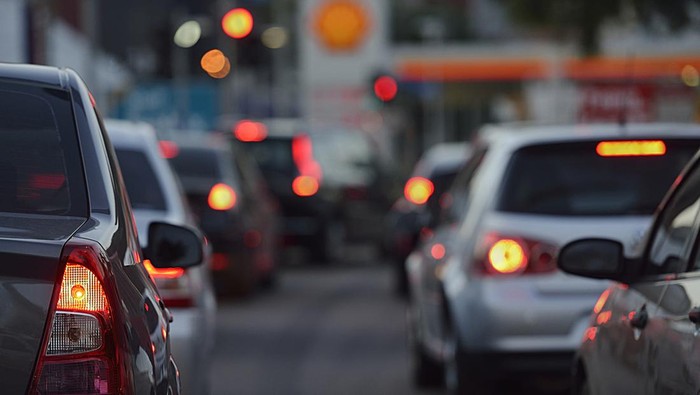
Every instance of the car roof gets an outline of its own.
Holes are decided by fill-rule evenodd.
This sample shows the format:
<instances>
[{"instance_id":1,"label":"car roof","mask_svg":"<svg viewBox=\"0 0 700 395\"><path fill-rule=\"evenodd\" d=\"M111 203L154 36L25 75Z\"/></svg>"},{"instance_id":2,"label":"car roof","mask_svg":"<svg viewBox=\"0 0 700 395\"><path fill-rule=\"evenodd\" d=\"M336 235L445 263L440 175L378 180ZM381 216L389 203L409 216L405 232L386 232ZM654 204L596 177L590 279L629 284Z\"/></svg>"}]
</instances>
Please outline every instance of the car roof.
<instances>
[{"instance_id":1,"label":"car roof","mask_svg":"<svg viewBox=\"0 0 700 395\"><path fill-rule=\"evenodd\" d=\"M453 142L449 143L441 143L434 145L424 153L415 167L413 174L416 175L431 177L433 173L440 172L449 172L455 170L468 159L472 151L471 144L466 142Z\"/></svg>"},{"instance_id":2,"label":"car roof","mask_svg":"<svg viewBox=\"0 0 700 395\"><path fill-rule=\"evenodd\" d=\"M0 80L12 80L18 82L22 82L46 85L55 88L68 89L68 76L65 71L56 67L24 64L0 63Z\"/></svg>"},{"instance_id":3,"label":"car roof","mask_svg":"<svg viewBox=\"0 0 700 395\"><path fill-rule=\"evenodd\" d=\"M204 150L223 151L225 152L230 151L229 144L223 135L223 134L201 131L172 131L167 134L167 140L174 142L179 148L184 150L195 149Z\"/></svg>"},{"instance_id":4,"label":"car roof","mask_svg":"<svg viewBox=\"0 0 700 395\"><path fill-rule=\"evenodd\" d=\"M525 123L515 123L512 124L486 125L480 130L476 139L477 143L485 143L490 146L495 143L518 147L523 145L569 142L585 140L607 139L674 138L700 138L700 125L679 123L636 123L623 125L612 123L588 124L548 125Z\"/></svg>"},{"instance_id":5,"label":"car roof","mask_svg":"<svg viewBox=\"0 0 700 395\"><path fill-rule=\"evenodd\" d=\"M156 140L156 133L154 127L148 123L111 119L106 119L104 122L112 143L119 146L145 150L144 144L144 140L149 139Z\"/></svg>"}]
</instances>

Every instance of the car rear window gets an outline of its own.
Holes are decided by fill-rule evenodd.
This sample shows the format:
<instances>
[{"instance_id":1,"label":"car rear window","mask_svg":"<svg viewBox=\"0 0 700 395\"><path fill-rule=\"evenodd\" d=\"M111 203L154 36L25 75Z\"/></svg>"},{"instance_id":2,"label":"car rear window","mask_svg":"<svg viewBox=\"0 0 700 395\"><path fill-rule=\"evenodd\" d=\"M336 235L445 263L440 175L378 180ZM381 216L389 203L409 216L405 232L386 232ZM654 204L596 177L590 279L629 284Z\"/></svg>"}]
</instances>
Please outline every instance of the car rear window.
<instances>
[{"instance_id":1,"label":"car rear window","mask_svg":"<svg viewBox=\"0 0 700 395\"><path fill-rule=\"evenodd\" d=\"M296 169L292 155L292 140L288 138L269 138L260 142L255 142L245 143L245 148L257 162L261 170L265 175L276 174L294 174Z\"/></svg>"},{"instance_id":2,"label":"car rear window","mask_svg":"<svg viewBox=\"0 0 700 395\"><path fill-rule=\"evenodd\" d=\"M0 212L51 215L86 216L88 210L78 142L74 125L72 106L69 94L65 91L17 84L1 83L0 91Z\"/></svg>"},{"instance_id":3,"label":"car rear window","mask_svg":"<svg viewBox=\"0 0 700 395\"><path fill-rule=\"evenodd\" d=\"M181 148L179 154L170 160L172 167L181 178L194 178L212 180L212 181L221 179L221 174L219 160L215 151L211 149L201 148Z\"/></svg>"},{"instance_id":4,"label":"car rear window","mask_svg":"<svg viewBox=\"0 0 700 395\"><path fill-rule=\"evenodd\" d=\"M159 181L150 162L144 152L135 150L116 148L116 152L132 208L139 209L145 209L162 211L166 211L166 203L162 189Z\"/></svg>"},{"instance_id":5,"label":"car rear window","mask_svg":"<svg viewBox=\"0 0 700 395\"><path fill-rule=\"evenodd\" d=\"M534 214L577 216L651 215L682 168L692 157L700 145L699 141L667 141L665 143L667 149L665 154L660 156L631 156L603 157L596 153L597 142L583 142L530 146L517 151L512 157L505 177L497 207L501 211Z\"/></svg>"}]
</instances>

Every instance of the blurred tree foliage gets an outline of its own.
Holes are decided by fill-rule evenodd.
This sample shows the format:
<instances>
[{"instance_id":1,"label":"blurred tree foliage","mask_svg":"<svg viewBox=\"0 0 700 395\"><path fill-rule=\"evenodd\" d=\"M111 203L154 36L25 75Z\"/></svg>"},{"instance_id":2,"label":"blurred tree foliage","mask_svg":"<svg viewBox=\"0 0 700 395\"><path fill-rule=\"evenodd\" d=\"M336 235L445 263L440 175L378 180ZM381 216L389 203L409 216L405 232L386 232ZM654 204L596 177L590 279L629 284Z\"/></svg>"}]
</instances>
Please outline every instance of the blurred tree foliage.
<instances>
[{"instance_id":1,"label":"blurred tree foliage","mask_svg":"<svg viewBox=\"0 0 700 395\"><path fill-rule=\"evenodd\" d=\"M607 20L621 17L623 12L632 11L642 25L649 26L661 22L673 32L686 27L692 22L690 8L700 6L700 0L500 0L506 7L509 14L513 20L529 27L551 29L557 34L574 34L584 55L594 55L598 53L600 48L600 29L603 23Z\"/></svg>"},{"instance_id":2,"label":"blurred tree foliage","mask_svg":"<svg viewBox=\"0 0 700 395\"><path fill-rule=\"evenodd\" d=\"M462 41L471 38L468 24L466 20L466 2L462 0L390 0L391 28L391 40L396 43L435 41Z\"/></svg>"}]
</instances>

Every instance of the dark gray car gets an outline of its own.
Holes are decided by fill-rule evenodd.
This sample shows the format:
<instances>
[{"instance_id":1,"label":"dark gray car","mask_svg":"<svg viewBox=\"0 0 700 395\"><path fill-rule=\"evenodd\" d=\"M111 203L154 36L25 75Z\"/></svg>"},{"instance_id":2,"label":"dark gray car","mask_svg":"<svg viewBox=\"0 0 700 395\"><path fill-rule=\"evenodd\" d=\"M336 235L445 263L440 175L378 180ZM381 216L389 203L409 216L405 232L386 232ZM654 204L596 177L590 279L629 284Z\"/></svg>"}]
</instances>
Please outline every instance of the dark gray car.
<instances>
[{"instance_id":1,"label":"dark gray car","mask_svg":"<svg viewBox=\"0 0 700 395\"><path fill-rule=\"evenodd\" d=\"M76 72L46 67L2 64L0 68L0 262L0 381L3 393L80 394L179 394L178 370L170 355L169 336L169 314L143 264L144 255L138 243L133 218L115 158L90 94ZM185 228L156 222L149 230L150 247L144 251L154 266L187 266L199 261L202 253L199 234Z\"/></svg>"}]
</instances>

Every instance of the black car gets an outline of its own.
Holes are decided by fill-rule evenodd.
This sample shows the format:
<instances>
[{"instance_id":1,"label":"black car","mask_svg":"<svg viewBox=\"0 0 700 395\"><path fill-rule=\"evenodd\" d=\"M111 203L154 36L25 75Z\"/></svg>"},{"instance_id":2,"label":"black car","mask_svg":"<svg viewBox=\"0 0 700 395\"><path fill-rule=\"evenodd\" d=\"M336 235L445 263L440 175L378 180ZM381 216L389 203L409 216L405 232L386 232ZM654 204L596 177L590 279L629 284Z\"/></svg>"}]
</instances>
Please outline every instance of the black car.
<instances>
[{"instance_id":1,"label":"black car","mask_svg":"<svg viewBox=\"0 0 700 395\"><path fill-rule=\"evenodd\" d=\"M155 222L149 229L151 244L143 253L140 248L130 207L114 154L89 91L74 71L39 66L2 64L0 68L0 254L3 263L0 267L0 381L3 393L79 394L179 394L178 372L170 353L169 336L169 315L142 261L147 258L157 267L185 267L201 260L203 239L191 229Z\"/></svg>"},{"instance_id":2,"label":"black car","mask_svg":"<svg viewBox=\"0 0 700 395\"><path fill-rule=\"evenodd\" d=\"M323 191L323 171L314 154L314 144L309 134L304 131L300 123L293 120L264 123L247 120L238 123L234 128L235 138L231 137L231 144L238 149L246 150L257 162L265 178L271 192L279 202L282 219L281 230L283 247L302 247L310 253L312 261L319 263L327 263L333 254L332 246L334 210L333 201Z\"/></svg>"},{"instance_id":3,"label":"black car","mask_svg":"<svg viewBox=\"0 0 700 395\"><path fill-rule=\"evenodd\" d=\"M250 294L259 285L271 285L275 275L278 242L275 204L265 187L252 159L248 160L244 153L235 153L225 140L216 135L181 133L172 136L176 154L170 155L170 163L179 177L191 208L199 224L211 243L213 250L212 267L214 284L219 294L243 296Z\"/></svg>"},{"instance_id":4,"label":"black car","mask_svg":"<svg viewBox=\"0 0 700 395\"><path fill-rule=\"evenodd\" d=\"M601 238L581 239L568 244L560 251L558 263L561 269L572 274L615 281L600 297L593 307L591 322L584 335L574 363L574 393L588 394L700 394L700 363L698 357L700 325L700 153L678 178L657 211L653 224L645 238L639 237L639 248L627 250L621 241Z\"/></svg>"}]
</instances>

